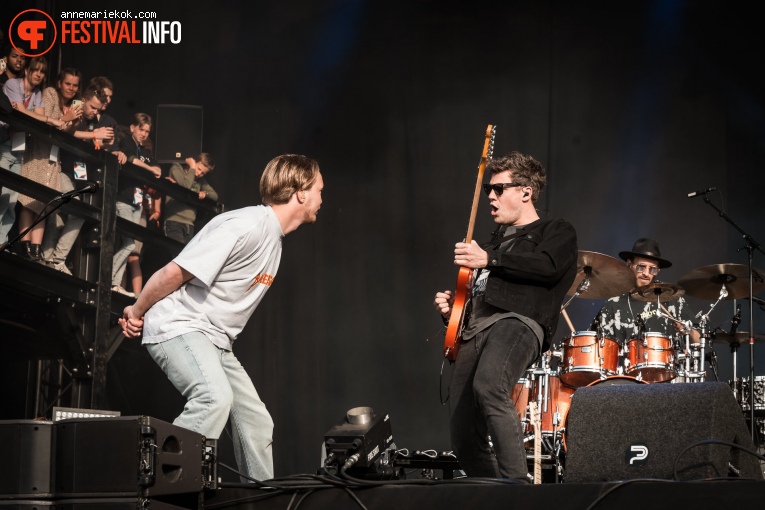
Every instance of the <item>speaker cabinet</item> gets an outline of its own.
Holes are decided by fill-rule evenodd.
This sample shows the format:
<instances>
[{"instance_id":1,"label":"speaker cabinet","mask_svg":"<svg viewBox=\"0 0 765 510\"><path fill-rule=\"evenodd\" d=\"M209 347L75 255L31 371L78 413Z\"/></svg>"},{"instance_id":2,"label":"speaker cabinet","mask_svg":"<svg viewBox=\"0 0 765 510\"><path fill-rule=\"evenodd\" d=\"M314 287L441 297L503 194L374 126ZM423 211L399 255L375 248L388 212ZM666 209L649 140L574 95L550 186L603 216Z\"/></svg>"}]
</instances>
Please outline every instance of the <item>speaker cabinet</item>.
<instances>
[{"instance_id":1,"label":"speaker cabinet","mask_svg":"<svg viewBox=\"0 0 765 510\"><path fill-rule=\"evenodd\" d=\"M209 481L208 474L212 471L206 459L206 442L204 436L174 425L147 416L128 416L111 418L96 418L81 420L64 420L55 423L55 494L57 498L88 497L151 497L171 494L200 493Z\"/></svg>"},{"instance_id":2,"label":"speaker cabinet","mask_svg":"<svg viewBox=\"0 0 765 510\"><path fill-rule=\"evenodd\" d=\"M157 162L162 163L182 162L188 157L197 157L202 151L203 119L203 110L202 106L188 105L165 104L157 106L156 118L154 122L155 142L155 158Z\"/></svg>"},{"instance_id":3,"label":"speaker cabinet","mask_svg":"<svg viewBox=\"0 0 765 510\"><path fill-rule=\"evenodd\" d=\"M573 396L566 424L565 482L595 482L647 478L672 479L686 480L729 476L729 464L739 471L741 477L763 479L757 458L738 448L721 444L705 444L691 447L696 443L712 439L736 444L751 451L755 449L741 410L729 386L725 383L707 382L703 383L612 385L595 385L577 389Z\"/></svg>"},{"instance_id":4,"label":"speaker cabinet","mask_svg":"<svg viewBox=\"0 0 765 510\"><path fill-rule=\"evenodd\" d=\"M0 449L0 498L43 498L52 496L53 450L53 423L49 421L25 420L12 420L0 422L0 435L3 439L3 445Z\"/></svg>"}]
</instances>

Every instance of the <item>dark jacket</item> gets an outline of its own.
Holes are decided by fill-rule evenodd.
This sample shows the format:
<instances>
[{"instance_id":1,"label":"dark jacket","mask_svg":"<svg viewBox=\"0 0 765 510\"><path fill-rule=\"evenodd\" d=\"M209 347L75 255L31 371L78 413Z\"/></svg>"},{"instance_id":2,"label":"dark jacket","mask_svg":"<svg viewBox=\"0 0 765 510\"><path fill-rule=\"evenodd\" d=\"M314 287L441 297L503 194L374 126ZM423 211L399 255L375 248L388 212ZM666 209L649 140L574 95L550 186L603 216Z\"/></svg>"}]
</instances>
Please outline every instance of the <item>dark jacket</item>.
<instances>
[{"instance_id":1,"label":"dark jacket","mask_svg":"<svg viewBox=\"0 0 765 510\"><path fill-rule=\"evenodd\" d=\"M578 250L576 232L571 224L562 219L536 221L526 226L507 251L499 248L504 241L500 239L483 244L483 248L487 250L489 259L487 269L491 270L486 286L484 299L488 304L529 317L539 323L545 331L544 343L549 345L549 341L556 331L561 306L564 298L574 281L577 269Z\"/></svg>"}]
</instances>

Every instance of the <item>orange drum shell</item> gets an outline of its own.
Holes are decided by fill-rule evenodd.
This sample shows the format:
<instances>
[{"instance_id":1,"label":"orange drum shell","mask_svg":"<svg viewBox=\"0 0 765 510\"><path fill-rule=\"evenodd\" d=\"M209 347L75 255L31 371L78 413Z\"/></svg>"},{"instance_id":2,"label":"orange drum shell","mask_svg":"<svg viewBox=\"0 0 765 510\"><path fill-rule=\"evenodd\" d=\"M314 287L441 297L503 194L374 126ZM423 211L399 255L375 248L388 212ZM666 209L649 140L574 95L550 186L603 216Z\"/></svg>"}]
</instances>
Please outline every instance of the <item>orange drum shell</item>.
<instances>
[{"instance_id":1,"label":"orange drum shell","mask_svg":"<svg viewBox=\"0 0 765 510\"><path fill-rule=\"evenodd\" d=\"M634 338L628 341L627 345L628 349L627 356L629 363L625 374L637 377L641 373L642 379L648 382L664 382L672 380L677 374L674 364L674 350L671 338L657 334L647 333L645 338Z\"/></svg>"},{"instance_id":2,"label":"orange drum shell","mask_svg":"<svg viewBox=\"0 0 765 510\"><path fill-rule=\"evenodd\" d=\"M521 378L516 384L511 392L511 399L518 413L522 424L526 418L530 392L531 392L531 381L525 378Z\"/></svg>"},{"instance_id":3,"label":"orange drum shell","mask_svg":"<svg viewBox=\"0 0 765 510\"><path fill-rule=\"evenodd\" d=\"M543 391L540 396L540 387L543 381L542 377L536 379L533 384L530 399L537 401L540 415L541 428L542 434L552 435L556 432L559 432L565 422L571 403L571 398L576 390L563 384L557 376L549 376L547 380L547 391ZM559 422L556 427L554 424L554 415L557 411L559 415Z\"/></svg>"},{"instance_id":4,"label":"orange drum shell","mask_svg":"<svg viewBox=\"0 0 765 510\"><path fill-rule=\"evenodd\" d=\"M560 378L563 383L574 388L584 386L599 380L604 376L616 375L619 362L619 345L617 341L608 337L597 338L596 332L576 332L570 337L563 340L563 353L562 368Z\"/></svg>"}]
</instances>

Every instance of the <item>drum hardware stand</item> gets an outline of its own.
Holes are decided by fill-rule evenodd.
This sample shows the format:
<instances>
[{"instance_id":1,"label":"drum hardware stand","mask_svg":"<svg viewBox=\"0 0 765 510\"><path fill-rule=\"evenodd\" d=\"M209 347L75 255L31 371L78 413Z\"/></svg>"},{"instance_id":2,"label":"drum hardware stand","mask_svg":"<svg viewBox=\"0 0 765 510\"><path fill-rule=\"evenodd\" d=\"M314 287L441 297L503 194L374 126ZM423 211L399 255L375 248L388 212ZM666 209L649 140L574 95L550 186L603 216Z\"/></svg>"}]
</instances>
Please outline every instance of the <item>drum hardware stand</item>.
<instances>
[{"instance_id":1,"label":"drum hardware stand","mask_svg":"<svg viewBox=\"0 0 765 510\"><path fill-rule=\"evenodd\" d=\"M710 349L710 351L707 355L709 364L713 371L715 377L715 381L719 382L718 365L717 358L716 354L714 350ZM735 388L734 390L734 397L735 395Z\"/></svg>"},{"instance_id":2,"label":"drum hardware stand","mask_svg":"<svg viewBox=\"0 0 765 510\"><path fill-rule=\"evenodd\" d=\"M735 338L735 334L740 322L741 309L740 304L736 305L736 300L733 300L734 310L734 315L731 321L731 329L730 334L733 340ZM740 343L733 341L730 345L732 357L732 380L735 381L737 377L737 353ZM734 394L738 399L737 389L734 384Z\"/></svg>"},{"instance_id":3,"label":"drum hardware stand","mask_svg":"<svg viewBox=\"0 0 765 510\"><path fill-rule=\"evenodd\" d=\"M581 294L585 293L589 290L590 284L589 276L591 273L591 268L585 266L584 270L585 272L585 276L578 286L574 294L562 305L561 309L562 311L577 297Z\"/></svg>"},{"instance_id":4,"label":"drum hardware stand","mask_svg":"<svg viewBox=\"0 0 765 510\"><path fill-rule=\"evenodd\" d=\"M755 380L754 371L754 340L755 336L753 306L753 282L755 274L753 264L753 253L755 249L765 255L765 251L762 246L758 243L740 227L723 211L711 202L707 194L704 194L704 202L716 210L721 217L742 234L742 236L746 243L745 247L738 249L739 253L742 249L747 249L748 259L748 280L749 286L748 290L749 308L750 362L750 379L753 385ZM754 442L755 446L759 445L758 439L756 434L755 419L755 414L754 391L750 392L750 411L751 435ZM759 272L757 277L760 278Z\"/></svg>"}]
</instances>

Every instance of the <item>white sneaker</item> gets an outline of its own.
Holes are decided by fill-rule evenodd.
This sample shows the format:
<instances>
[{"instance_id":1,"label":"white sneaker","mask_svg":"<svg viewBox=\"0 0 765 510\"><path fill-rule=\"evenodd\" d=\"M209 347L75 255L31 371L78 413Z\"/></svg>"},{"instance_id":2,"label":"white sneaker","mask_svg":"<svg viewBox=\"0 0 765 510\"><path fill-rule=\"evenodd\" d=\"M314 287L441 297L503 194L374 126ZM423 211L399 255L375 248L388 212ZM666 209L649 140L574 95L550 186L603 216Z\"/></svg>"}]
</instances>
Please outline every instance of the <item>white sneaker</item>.
<instances>
[{"instance_id":1,"label":"white sneaker","mask_svg":"<svg viewBox=\"0 0 765 510\"><path fill-rule=\"evenodd\" d=\"M59 262L57 263L53 263L51 267L52 267L57 270L72 276L72 272L69 269L64 262Z\"/></svg>"},{"instance_id":2,"label":"white sneaker","mask_svg":"<svg viewBox=\"0 0 765 510\"><path fill-rule=\"evenodd\" d=\"M115 285L110 289L114 292L116 292L127 296L132 298L136 298L134 293L127 290L118 285Z\"/></svg>"}]
</instances>

